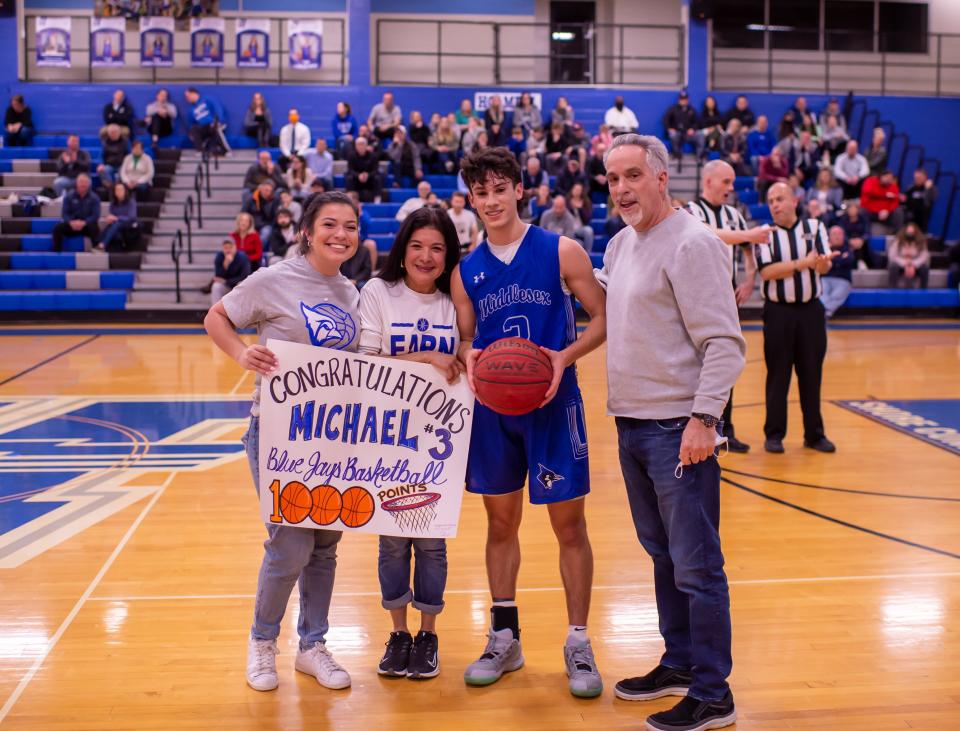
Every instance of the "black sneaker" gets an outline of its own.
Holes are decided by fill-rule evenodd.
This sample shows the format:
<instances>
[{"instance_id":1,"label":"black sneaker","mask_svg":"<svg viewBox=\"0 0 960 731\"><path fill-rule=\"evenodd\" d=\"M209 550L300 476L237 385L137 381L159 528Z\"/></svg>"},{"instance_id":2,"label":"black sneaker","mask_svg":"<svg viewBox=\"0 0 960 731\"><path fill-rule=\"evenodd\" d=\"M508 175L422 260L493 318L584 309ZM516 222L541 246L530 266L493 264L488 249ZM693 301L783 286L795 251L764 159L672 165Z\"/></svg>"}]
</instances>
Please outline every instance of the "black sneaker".
<instances>
[{"instance_id":1,"label":"black sneaker","mask_svg":"<svg viewBox=\"0 0 960 731\"><path fill-rule=\"evenodd\" d=\"M409 663L413 641L409 632L398 631L391 633L387 643L385 652L378 666L378 673L385 676L396 677L406 676Z\"/></svg>"},{"instance_id":2,"label":"black sneaker","mask_svg":"<svg viewBox=\"0 0 960 731\"><path fill-rule=\"evenodd\" d=\"M615 687L615 695L620 699L633 701L650 700L669 695L682 696L686 694L692 681L691 671L671 668L663 665L659 665L645 676L625 679L617 683Z\"/></svg>"},{"instance_id":3,"label":"black sneaker","mask_svg":"<svg viewBox=\"0 0 960 731\"><path fill-rule=\"evenodd\" d=\"M720 729L736 723L736 712L732 694L729 690L725 697L718 701L704 701L688 696L671 709L651 715L646 719L646 728L650 731L703 731L709 729Z\"/></svg>"},{"instance_id":4,"label":"black sneaker","mask_svg":"<svg viewBox=\"0 0 960 731\"><path fill-rule=\"evenodd\" d=\"M425 679L435 677L439 673L438 650L438 636L432 632L420 631L414 641L407 668L407 677L413 679Z\"/></svg>"},{"instance_id":5,"label":"black sneaker","mask_svg":"<svg viewBox=\"0 0 960 731\"><path fill-rule=\"evenodd\" d=\"M728 437L727 447L730 452L737 453L748 453L750 449L750 445L743 442L734 437Z\"/></svg>"},{"instance_id":6,"label":"black sneaker","mask_svg":"<svg viewBox=\"0 0 960 731\"><path fill-rule=\"evenodd\" d=\"M830 440L825 437L821 437L820 439L814 442L804 441L804 447L825 453L833 453L836 451L836 447Z\"/></svg>"},{"instance_id":7,"label":"black sneaker","mask_svg":"<svg viewBox=\"0 0 960 731\"><path fill-rule=\"evenodd\" d=\"M784 449L782 441L778 439L769 438L765 441L764 448L768 453L780 454L784 453Z\"/></svg>"}]
</instances>

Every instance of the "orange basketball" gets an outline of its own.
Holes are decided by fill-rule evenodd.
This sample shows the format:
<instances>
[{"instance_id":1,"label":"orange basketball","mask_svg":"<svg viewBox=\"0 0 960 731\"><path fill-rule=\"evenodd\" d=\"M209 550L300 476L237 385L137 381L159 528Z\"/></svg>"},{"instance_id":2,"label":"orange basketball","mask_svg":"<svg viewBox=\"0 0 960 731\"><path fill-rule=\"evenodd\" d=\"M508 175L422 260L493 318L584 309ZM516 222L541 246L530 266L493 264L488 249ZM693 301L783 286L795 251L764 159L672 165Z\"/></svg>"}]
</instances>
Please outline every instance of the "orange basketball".
<instances>
[{"instance_id":1,"label":"orange basketball","mask_svg":"<svg viewBox=\"0 0 960 731\"><path fill-rule=\"evenodd\" d=\"M311 490L313 507L310 513L311 520L319 525L330 525L339 518L343 504L341 494L335 487L328 485L320 485Z\"/></svg>"},{"instance_id":2,"label":"orange basketball","mask_svg":"<svg viewBox=\"0 0 960 731\"><path fill-rule=\"evenodd\" d=\"M474 375L478 397L487 406L498 413L506 415L522 415L536 409L542 402L552 380L553 370L551 360L536 344L524 338L512 337L495 341L481 352L475 364Z\"/></svg>"},{"instance_id":3,"label":"orange basketball","mask_svg":"<svg viewBox=\"0 0 960 731\"><path fill-rule=\"evenodd\" d=\"M313 501L310 490L302 483L294 481L287 484L282 490L280 496L280 511L287 523L298 524L307 518L313 506Z\"/></svg>"},{"instance_id":4,"label":"orange basketball","mask_svg":"<svg viewBox=\"0 0 960 731\"><path fill-rule=\"evenodd\" d=\"M371 520L374 512L374 500L370 492L360 486L354 486L346 489L342 495L342 508L340 514L340 519L344 525L353 528L361 527Z\"/></svg>"}]
</instances>

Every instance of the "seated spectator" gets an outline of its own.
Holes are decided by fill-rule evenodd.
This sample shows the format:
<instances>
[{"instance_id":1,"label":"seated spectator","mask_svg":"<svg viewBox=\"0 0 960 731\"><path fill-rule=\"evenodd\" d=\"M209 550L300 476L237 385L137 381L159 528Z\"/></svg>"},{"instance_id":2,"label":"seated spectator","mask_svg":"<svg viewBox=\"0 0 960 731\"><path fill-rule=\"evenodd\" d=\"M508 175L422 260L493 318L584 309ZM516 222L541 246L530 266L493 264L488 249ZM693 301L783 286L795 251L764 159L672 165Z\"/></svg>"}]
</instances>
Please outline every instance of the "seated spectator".
<instances>
[{"instance_id":1,"label":"seated spectator","mask_svg":"<svg viewBox=\"0 0 960 731\"><path fill-rule=\"evenodd\" d=\"M271 141L273 121L272 114L265 101L263 94L259 92L255 92L244 116L243 124L244 134L256 140L258 147L269 147Z\"/></svg>"},{"instance_id":2,"label":"seated spectator","mask_svg":"<svg viewBox=\"0 0 960 731\"><path fill-rule=\"evenodd\" d=\"M555 123L551 125L550 131L545 140L545 167L549 175L557 175L563 168L567 158L572 150L572 142L567 127L561 123Z\"/></svg>"},{"instance_id":3,"label":"seated spectator","mask_svg":"<svg viewBox=\"0 0 960 731\"><path fill-rule=\"evenodd\" d=\"M747 142L748 154L751 160L751 164L754 169L759 167L760 158L768 156L777 143L775 135L769 130L767 116L761 115L757 118L756 126L747 136Z\"/></svg>"},{"instance_id":4,"label":"seated spectator","mask_svg":"<svg viewBox=\"0 0 960 731\"><path fill-rule=\"evenodd\" d=\"M467 98L463 98L455 115L457 125L461 128L461 132L465 132L467 129L471 119L475 119L476 116L473 110L471 101Z\"/></svg>"},{"instance_id":5,"label":"seated spectator","mask_svg":"<svg viewBox=\"0 0 960 731\"><path fill-rule=\"evenodd\" d=\"M290 212L294 224L298 223L303 213L303 205L295 199L289 190L284 189L279 192L280 205L280 209L285 209ZM310 195L326 191L320 178L314 178L311 184L310 191Z\"/></svg>"},{"instance_id":6,"label":"seated spectator","mask_svg":"<svg viewBox=\"0 0 960 731\"><path fill-rule=\"evenodd\" d=\"M541 127L531 129L526 141L526 154L528 157L532 155L545 159L546 153L546 135L545 130Z\"/></svg>"},{"instance_id":7,"label":"seated spectator","mask_svg":"<svg viewBox=\"0 0 960 731\"><path fill-rule=\"evenodd\" d=\"M90 169L90 157L88 153L80 148L78 135L70 135L67 139L67 148L58 156L56 176L52 184L57 196L62 196L65 192L74 189L78 175L89 173Z\"/></svg>"},{"instance_id":8,"label":"seated spectator","mask_svg":"<svg viewBox=\"0 0 960 731\"><path fill-rule=\"evenodd\" d=\"M417 196L406 200L401 206L395 216L397 222L402 222L412 213L428 204L428 200L431 194L431 186L429 182L425 181L421 181L417 186Z\"/></svg>"},{"instance_id":9,"label":"seated spectator","mask_svg":"<svg viewBox=\"0 0 960 731\"><path fill-rule=\"evenodd\" d=\"M825 122L820 132L820 142L822 146L829 154L831 162L835 162L840 153L848 143L849 138L845 130L839 126L837 119L835 115L830 115L825 118Z\"/></svg>"},{"instance_id":10,"label":"seated spectator","mask_svg":"<svg viewBox=\"0 0 960 731\"><path fill-rule=\"evenodd\" d=\"M530 198L528 215L531 223L538 225L540 221L542 214L552 206L553 201L548 183L544 183L536 190L536 194Z\"/></svg>"},{"instance_id":11,"label":"seated spectator","mask_svg":"<svg viewBox=\"0 0 960 731\"><path fill-rule=\"evenodd\" d=\"M429 127L424 121L421 112L414 110L410 112L409 120L409 124L407 128L407 136L410 141L415 147L421 159L422 167L429 167L432 162L433 153L429 145L430 137L432 133Z\"/></svg>"},{"instance_id":12,"label":"seated spectator","mask_svg":"<svg viewBox=\"0 0 960 731\"><path fill-rule=\"evenodd\" d=\"M848 127L846 119L841 109L838 99L834 97L829 100L824 110L820 116L822 120L829 116L835 116L837 124L844 132L846 135Z\"/></svg>"},{"instance_id":13,"label":"seated spectator","mask_svg":"<svg viewBox=\"0 0 960 731\"><path fill-rule=\"evenodd\" d=\"M847 242L852 248L858 268L863 269L873 268L875 264L873 256L869 246L870 232L869 221L861 213L859 205L855 199L847 202L843 214L837 218L836 223L843 228Z\"/></svg>"},{"instance_id":14,"label":"seated spectator","mask_svg":"<svg viewBox=\"0 0 960 731\"><path fill-rule=\"evenodd\" d=\"M357 191L362 201L367 202L379 202L382 189L383 181L379 171L379 159L376 153L369 149L366 138L361 136L355 140L353 153L348 157L348 168L346 176L346 191Z\"/></svg>"},{"instance_id":15,"label":"seated spectator","mask_svg":"<svg viewBox=\"0 0 960 731\"><path fill-rule=\"evenodd\" d=\"M673 156L679 160L682 156L684 143L694 144L698 158L702 156L703 139L696 136L699 123L696 112L689 103L689 98L686 91L681 91L676 104L672 105L664 115L663 122L670 143Z\"/></svg>"},{"instance_id":16,"label":"seated spectator","mask_svg":"<svg viewBox=\"0 0 960 731\"><path fill-rule=\"evenodd\" d=\"M276 213L279 209L279 199L275 192L275 187L273 181L269 179L264 179L250 198L244 205L242 210L252 216L254 230L258 232L261 243L268 240L276 217ZM254 256L250 256L255 270L257 266Z\"/></svg>"},{"instance_id":17,"label":"seated spectator","mask_svg":"<svg viewBox=\"0 0 960 731\"><path fill-rule=\"evenodd\" d=\"M639 127L639 123L635 114L630 108L625 105L624 97L618 94L615 98L613 107L609 108L605 113L604 118L604 124L608 126L613 136L617 136L621 134L636 132Z\"/></svg>"},{"instance_id":18,"label":"seated spectator","mask_svg":"<svg viewBox=\"0 0 960 731\"><path fill-rule=\"evenodd\" d=\"M136 248L140 240L139 224L137 216L137 204L126 185L122 182L116 182L111 188L110 202L107 215L101 222L102 228L96 248L100 250L113 251L124 251Z\"/></svg>"},{"instance_id":19,"label":"seated spectator","mask_svg":"<svg viewBox=\"0 0 960 731\"><path fill-rule=\"evenodd\" d=\"M888 153L885 143L885 131L880 127L875 127L872 134L871 144L865 155L871 175L878 175L887 167Z\"/></svg>"},{"instance_id":20,"label":"seated spectator","mask_svg":"<svg viewBox=\"0 0 960 731\"><path fill-rule=\"evenodd\" d=\"M360 245L351 257L340 265L340 273L347 278L360 290L373 276L373 266L369 249L365 246Z\"/></svg>"},{"instance_id":21,"label":"seated spectator","mask_svg":"<svg viewBox=\"0 0 960 731\"><path fill-rule=\"evenodd\" d=\"M373 240L369 238L369 231L372 220L369 214L365 209L356 191L348 191L347 194L357 207L359 212L358 219L358 236L360 243L360 247L368 250L373 269L377 269L378 265L379 255L376 244Z\"/></svg>"},{"instance_id":22,"label":"seated spectator","mask_svg":"<svg viewBox=\"0 0 960 731\"><path fill-rule=\"evenodd\" d=\"M120 179L131 191L135 191L139 198L145 196L153 184L153 180L155 173L155 167L152 159L149 155L145 154L143 142L139 140L133 140L131 152L124 157L120 170Z\"/></svg>"},{"instance_id":23,"label":"seated spectator","mask_svg":"<svg viewBox=\"0 0 960 731\"><path fill-rule=\"evenodd\" d=\"M796 129L792 110L788 110L783 116L779 124L776 137L779 142L789 137L796 138Z\"/></svg>"},{"instance_id":24,"label":"seated spectator","mask_svg":"<svg viewBox=\"0 0 960 731\"><path fill-rule=\"evenodd\" d=\"M858 198L865 178L869 175L869 167L865 157L858 152L858 143L854 140L849 140L846 144L845 152L836 158L833 171L836 179L842 187L844 199Z\"/></svg>"},{"instance_id":25,"label":"seated spectator","mask_svg":"<svg viewBox=\"0 0 960 731\"><path fill-rule=\"evenodd\" d=\"M401 108L394 103L394 95L390 92L385 92L382 97L382 102L374 105L368 117L367 125L380 142L385 143L392 139L397 128L402 122L402 115Z\"/></svg>"},{"instance_id":26,"label":"seated spectator","mask_svg":"<svg viewBox=\"0 0 960 731\"><path fill-rule=\"evenodd\" d=\"M421 157L417 148L408 138L404 127L398 125L387 151L395 183L402 187L407 187L422 179L424 175Z\"/></svg>"},{"instance_id":27,"label":"seated spectator","mask_svg":"<svg viewBox=\"0 0 960 731\"><path fill-rule=\"evenodd\" d=\"M734 119L738 120L742 129L747 130L754 126L756 119L754 113L750 108L748 98L744 95L740 95L736 98L734 106L726 113L724 120L725 125L729 127L729 122Z\"/></svg>"},{"instance_id":28,"label":"seated spectator","mask_svg":"<svg viewBox=\"0 0 960 731\"><path fill-rule=\"evenodd\" d=\"M485 129L487 130L491 146L507 146L508 136L507 116L500 95L496 94L491 97L490 102L483 116Z\"/></svg>"},{"instance_id":29,"label":"seated spectator","mask_svg":"<svg viewBox=\"0 0 960 731\"><path fill-rule=\"evenodd\" d=\"M762 199L766 199L766 192L774 183L786 181L790 174L790 168L787 160L781 153L780 148L775 146L767 156L761 158L758 175L757 187Z\"/></svg>"},{"instance_id":30,"label":"seated spectator","mask_svg":"<svg viewBox=\"0 0 960 731\"><path fill-rule=\"evenodd\" d=\"M110 124L118 125L121 130L121 136L125 139L129 138L134 125L135 114L132 107L123 90L117 89L113 94L112 100L103 107L103 125L99 133L102 138Z\"/></svg>"},{"instance_id":31,"label":"seated spectator","mask_svg":"<svg viewBox=\"0 0 960 731\"><path fill-rule=\"evenodd\" d=\"M272 160L271 153L267 150L259 150L257 158L257 162L251 165L246 171L243 183L242 196L242 204L246 203L253 193L264 180L271 180L277 190L287 187L286 180L277 165Z\"/></svg>"},{"instance_id":32,"label":"seated spectator","mask_svg":"<svg viewBox=\"0 0 960 731\"><path fill-rule=\"evenodd\" d=\"M470 151L471 154L475 154L479 151L486 149L490 147L488 134L485 129L481 129L477 135L474 143Z\"/></svg>"},{"instance_id":33,"label":"seated spectator","mask_svg":"<svg viewBox=\"0 0 960 731\"><path fill-rule=\"evenodd\" d=\"M105 134L101 135L102 153L102 163L98 165L96 171L100 178L102 187L109 188L115 181L121 169L128 152L128 141L121 136L121 128L115 124L111 124L106 127Z\"/></svg>"},{"instance_id":34,"label":"seated spectator","mask_svg":"<svg viewBox=\"0 0 960 731\"><path fill-rule=\"evenodd\" d=\"M791 111L793 115L793 120L796 130L797 136L803 131L804 117L808 117L811 124L815 125L816 121L816 114L810 110L807 104L805 97L800 96L796 99Z\"/></svg>"},{"instance_id":35,"label":"seated spectator","mask_svg":"<svg viewBox=\"0 0 960 731\"><path fill-rule=\"evenodd\" d=\"M225 127L223 110L218 101L211 97L201 96L198 90L193 87L188 87L184 92L188 105L187 119L188 129L188 135L197 150L216 155L225 154L231 150L223 132Z\"/></svg>"},{"instance_id":36,"label":"seated spectator","mask_svg":"<svg viewBox=\"0 0 960 731\"><path fill-rule=\"evenodd\" d=\"M592 218L592 204L584 186L581 182L576 182L565 197L567 206L577 220L578 226L576 237L588 252L592 251L595 235L591 224Z\"/></svg>"},{"instance_id":37,"label":"seated spectator","mask_svg":"<svg viewBox=\"0 0 960 731\"><path fill-rule=\"evenodd\" d=\"M810 114L804 114L801 120L797 126L797 135L801 134L804 132L808 132L815 143L819 145L820 143L820 129L815 120L815 117Z\"/></svg>"},{"instance_id":38,"label":"seated spectator","mask_svg":"<svg viewBox=\"0 0 960 731\"><path fill-rule=\"evenodd\" d=\"M814 141L809 131L800 131L799 137L793 146L790 155L792 170L797 173L804 182L814 180L818 173L822 155L822 151L818 144Z\"/></svg>"},{"instance_id":39,"label":"seated spectator","mask_svg":"<svg viewBox=\"0 0 960 731\"><path fill-rule=\"evenodd\" d=\"M294 155L304 157L312 151L311 144L311 132L308 126L301 121L298 110L294 108L288 111L288 123L281 128L279 136L279 146L281 155L278 161L282 171L286 171L289 162Z\"/></svg>"},{"instance_id":40,"label":"seated spectator","mask_svg":"<svg viewBox=\"0 0 960 731\"><path fill-rule=\"evenodd\" d=\"M591 151L595 150L598 145L602 144L605 149L610 149L614 136L609 126L605 124L601 124L597 133L597 134L592 137L590 142L591 146Z\"/></svg>"},{"instance_id":41,"label":"seated spectator","mask_svg":"<svg viewBox=\"0 0 960 731\"><path fill-rule=\"evenodd\" d=\"M551 113L551 124L556 123L560 123L569 126L573 126L575 119L575 114L573 109L565 96L559 96L555 106Z\"/></svg>"},{"instance_id":42,"label":"seated spectator","mask_svg":"<svg viewBox=\"0 0 960 731\"><path fill-rule=\"evenodd\" d=\"M239 250L245 254L250 263L250 271L255 271L261 266L263 258L263 240L256 229L254 216L247 212L242 212L235 218L235 228L229 235Z\"/></svg>"},{"instance_id":43,"label":"seated spectator","mask_svg":"<svg viewBox=\"0 0 960 731\"><path fill-rule=\"evenodd\" d=\"M825 209L821 207L820 202L817 198L813 198L804 206L804 210L806 217L823 223L825 226L831 224L831 218L829 214Z\"/></svg>"},{"instance_id":44,"label":"seated spectator","mask_svg":"<svg viewBox=\"0 0 960 731\"><path fill-rule=\"evenodd\" d=\"M326 139L318 137L314 149L308 151L304 156L307 167L312 171L315 176L323 181L326 190L331 190L334 188L333 157L329 151Z\"/></svg>"},{"instance_id":45,"label":"seated spectator","mask_svg":"<svg viewBox=\"0 0 960 731\"><path fill-rule=\"evenodd\" d=\"M740 121L736 118L732 118L728 123L726 133L722 142L722 159L734 168L736 176L753 176L753 170L749 162L749 157L747 153L747 142L746 137L743 133Z\"/></svg>"},{"instance_id":46,"label":"seated spectator","mask_svg":"<svg viewBox=\"0 0 960 731\"><path fill-rule=\"evenodd\" d=\"M553 198L551 207L543 211L540 220L539 226L549 231L578 241L589 254L589 249L584 239L577 237L577 232L583 229L579 222L569 210L564 195L558 195ZM589 244L592 248L592 236Z\"/></svg>"},{"instance_id":47,"label":"seated spectator","mask_svg":"<svg viewBox=\"0 0 960 731\"><path fill-rule=\"evenodd\" d=\"M298 244L296 236L296 228L293 214L287 208L281 207L277 212L275 224L266 245L269 255L269 263L287 258L288 251L291 247L296 248Z\"/></svg>"},{"instance_id":48,"label":"seated spectator","mask_svg":"<svg viewBox=\"0 0 960 731\"><path fill-rule=\"evenodd\" d=\"M16 94L11 98L11 102L5 113L5 125L4 142L7 147L25 147L31 144L35 129L32 117L32 110L24 103L24 97L20 94Z\"/></svg>"},{"instance_id":49,"label":"seated spectator","mask_svg":"<svg viewBox=\"0 0 960 731\"><path fill-rule=\"evenodd\" d=\"M800 182L800 177L796 172L792 172L787 178L786 183L789 188L792 192L795 198L799 201L803 201L807 192Z\"/></svg>"},{"instance_id":50,"label":"seated spectator","mask_svg":"<svg viewBox=\"0 0 960 731\"><path fill-rule=\"evenodd\" d=\"M913 174L913 183L901 196L904 206L907 219L917 224L921 231L927 232L932 208L938 194L938 190L924 168L917 168Z\"/></svg>"},{"instance_id":51,"label":"seated spectator","mask_svg":"<svg viewBox=\"0 0 960 731\"><path fill-rule=\"evenodd\" d=\"M872 223L885 225L890 231L898 231L903 227L904 213L900 205L901 192L892 172L885 170L878 176L874 175L867 178L863 183L860 203L861 207L868 215Z\"/></svg>"},{"instance_id":52,"label":"seated spectator","mask_svg":"<svg viewBox=\"0 0 960 731\"><path fill-rule=\"evenodd\" d=\"M837 184L830 169L824 168L818 172L814 185L806 193L803 198L805 204L809 204L813 200L818 200L821 210L834 214L839 214L843 206L842 190Z\"/></svg>"},{"instance_id":53,"label":"seated spectator","mask_svg":"<svg viewBox=\"0 0 960 731\"><path fill-rule=\"evenodd\" d=\"M555 183L555 187L557 192L562 195L568 194L577 183L587 187L589 181L581 168L579 160L575 157L571 157L566 163L565 167L556 178Z\"/></svg>"},{"instance_id":54,"label":"seated spectator","mask_svg":"<svg viewBox=\"0 0 960 731\"><path fill-rule=\"evenodd\" d=\"M587 156L591 147L591 140L588 136L582 124L578 122L568 125L569 136L571 142L572 152L576 153L577 157L581 160L581 164L584 165Z\"/></svg>"},{"instance_id":55,"label":"seated spectator","mask_svg":"<svg viewBox=\"0 0 960 731\"><path fill-rule=\"evenodd\" d=\"M545 183L549 184L549 178L541 166L540 159L535 156L531 156L526 159L525 165L521 173L521 182L525 194L529 195L533 195L540 186Z\"/></svg>"},{"instance_id":56,"label":"seated spectator","mask_svg":"<svg viewBox=\"0 0 960 731\"><path fill-rule=\"evenodd\" d=\"M585 172L589 179L589 190L590 194L598 193L606 197L610 194L605 171L604 156L607 149L603 143L598 143L593 146L593 152L588 159Z\"/></svg>"},{"instance_id":57,"label":"seated spectator","mask_svg":"<svg viewBox=\"0 0 960 731\"><path fill-rule=\"evenodd\" d=\"M211 306L215 304L242 281L250 275L252 267L250 261L244 252L239 250L233 238L227 238L222 243L222 250L216 254L214 265L214 276L211 286Z\"/></svg>"},{"instance_id":58,"label":"seated spectator","mask_svg":"<svg viewBox=\"0 0 960 731\"><path fill-rule=\"evenodd\" d=\"M448 213L457 231L462 256L475 249L479 241L479 228L476 216L473 212L466 208L466 195L456 190L451 197Z\"/></svg>"},{"instance_id":59,"label":"seated spectator","mask_svg":"<svg viewBox=\"0 0 960 731\"><path fill-rule=\"evenodd\" d=\"M354 140L358 135L358 127L356 119L352 116L350 104L342 101L337 103L336 113L332 121L332 130L338 157L344 160L352 149Z\"/></svg>"},{"instance_id":60,"label":"seated spectator","mask_svg":"<svg viewBox=\"0 0 960 731\"><path fill-rule=\"evenodd\" d=\"M467 122L465 126L458 126L461 132L461 148L465 156L472 152L479 134L483 131L482 120L476 117L472 116L467 118Z\"/></svg>"},{"instance_id":61,"label":"seated spectator","mask_svg":"<svg viewBox=\"0 0 960 731\"><path fill-rule=\"evenodd\" d=\"M847 243L844 229L836 224L829 229L828 236L831 252L838 252L833 260L831 269L821 277L822 293L820 298L825 310L826 317L830 319L846 301L852 286L852 273L856 263L851 246Z\"/></svg>"},{"instance_id":62,"label":"seated spectator","mask_svg":"<svg viewBox=\"0 0 960 731\"><path fill-rule=\"evenodd\" d=\"M97 240L99 233L99 222L101 210L101 202L98 196L92 192L90 177L85 173L79 173L75 180L75 187L65 196L61 209L61 221L54 226L52 233L54 251L58 252L62 250L63 239L67 236L83 236L90 240L91 244Z\"/></svg>"},{"instance_id":63,"label":"seated spectator","mask_svg":"<svg viewBox=\"0 0 960 731\"><path fill-rule=\"evenodd\" d=\"M605 233L608 238L612 238L617 233L627 226L614 203L608 210L608 214L605 223Z\"/></svg>"},{"instance_id":64,"label":"seated spectator","mask_svg":"<svg viewBox=\"0 0 960 731\"><path fill-rule=\"evenodd\" d=\"M456 170L457 151L460 143L459 129L454 126L446 116L439 120L437 128L430 140L430 145L438 172L450 174Z\"/></svg>"},{"instance_id":65,"label":"seated spectator","mask_svg":"<svg viewBox=\"0 0 960 731\"><path fill-rule=\"evenodd\" d=\"M523 130L519 125L512 128L510 139L507 140L506 145L519 163L523 164L526 157L526 142Z\"/></svg>"},{"instance_id":66,"label":"seated spectator","mask_svg":"<svg viewBox=\"0 0 960 731\"><path fill-rule=\"evenodd\" d=\"M537 105L533 103L532 96L529 92L523 92L513 111L513 122L514 126L519 126L524 129L526 134L535 129L543 126L543 120L541 110Z\"/></svg>"},{"instance_id":67,"label":"seated spectator","mask_svg":"<svg viewBox=\"0 0 960 731\"><path fill-rule=\"evenodd\" d=\"M715 97L709 94L705 99L698 120L699 129L697 135L700 140L701 154L703 158L711 153L721 154L721 149L724 129L722 116L719 111Z\"/></svg>"},{"instance_id":68,"label":"seated spectator","mask_svg":"<svg viewBox=\"0 0 960 731\"><path fill-rule=\"evenodd\" d=\"M172 135L178 114L177 108L169 99L169 92L162 88L157 91L155 100L147 105L144 124L151 137L152 147L156 149L161 138Z\"/></svg>"},{"instance_id":69,"label":"seated spectator","mask_svg":"<svg viewBox=\"0 0 960 731\"><path fill-rule=\"evenodd\" d=\"M290 159L289 167L284 178L285 184L295 199L303 201L311 194L311 185L316 176L301 156L294 154Z\"/></svg>"},{"instance_id":70,"label":"seated spectator","mask_svg":"<svg viewBox=\"0 0 960 731\"><path fill-rule=\"evenodd\" d=\"M888 262L889 286L903 288L917 288L926 289L928 285L930 255L927 244L927 237L915 224L909 223L897 233L887 252Z\"/></svg>"}]
</instances>

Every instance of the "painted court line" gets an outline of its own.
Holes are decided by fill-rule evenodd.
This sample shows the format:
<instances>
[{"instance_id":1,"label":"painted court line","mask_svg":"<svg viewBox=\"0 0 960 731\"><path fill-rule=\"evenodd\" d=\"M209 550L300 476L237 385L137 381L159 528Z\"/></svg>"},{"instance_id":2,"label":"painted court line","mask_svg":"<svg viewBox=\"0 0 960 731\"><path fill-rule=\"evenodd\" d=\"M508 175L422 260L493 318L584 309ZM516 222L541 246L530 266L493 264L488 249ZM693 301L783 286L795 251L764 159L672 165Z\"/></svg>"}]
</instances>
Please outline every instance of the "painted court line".
<instances>
[{"instance_id":1,"label":"painted court line","mask_svg":"<svg viewBox=\"0 0 960 731\"><path fill-rule=\"evenodd\" d=\"M0 710L0 724L4 720L43 664L92 594L124 548L177 473L171 472L128 529L96 575L36 659L30 668Z\"/></svg>"},{"instance_id":2,"label":"painted court line","mask_svg":"<svg viewBox=\"0 0 960 731\"><path fill-rule=\"evenodd\" d=\"M960 578L960 572L932 572L930 573L909 573L895 574L777 578L742 580L732 580L727 583L733 586L823 583L837 582L940 578ZM168 601L190 601L248 599L255 599L255 594L245 594L152 595L134 596L104 596L90 597L88 601L95 602ZM652 583L644 582L626 585L599 585L592 587L594 591L621 591L653 587ZM518 593L538 593L563 591L563 586L518 588ZM349 598L380 597L380 592L335 592L336 597ZM476 589L447 589L444 594L453 595L487 594L488 590L484 588Z\"/></svg>"}]
</instances>

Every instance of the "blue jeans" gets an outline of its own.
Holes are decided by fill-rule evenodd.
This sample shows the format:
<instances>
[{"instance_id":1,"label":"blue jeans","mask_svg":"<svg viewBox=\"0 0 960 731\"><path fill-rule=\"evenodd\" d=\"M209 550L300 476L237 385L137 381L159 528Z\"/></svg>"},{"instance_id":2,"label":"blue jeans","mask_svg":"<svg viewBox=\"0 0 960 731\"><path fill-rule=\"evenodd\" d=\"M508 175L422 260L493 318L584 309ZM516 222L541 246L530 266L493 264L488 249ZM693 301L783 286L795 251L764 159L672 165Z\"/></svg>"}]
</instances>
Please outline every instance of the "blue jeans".
<instances>
[{"instance_id":1,"label":"blue jeans","mask_svg":"<svg viewBox=\"0 0 960 731\"><path fill-rule=\"evenodd\" d=\"M251 636L256 639L274 640L279 636L281 622L294 584L299 581L300 605L298 628L301 649L306 649L317 642L325 643L325 634L329 628L328 615L336 572L336 547L342 535L339 531L300 528L267 524L268 539L264 543L265 554L260 568ZM259 485L259 417L251 417L248 430L243 439L255 486Z\"/></svg>"},{"instance_id":2,"label":"blue jeans","mask_svg":"<svg viewBox=\"0 0 960 731\"><path fill-rule=\"evenodd\" d=\"M380 536L378 570L383 607L389 610L403 607L412 601L413 607L426 614L439 614L444 606L443 596L447 575L446 539ZM410 590L410 571L411 549L415 555L414 588Z\"/></svg>"},{"instance_id":3,"label":"blue jeans","mask_svg":"<svg viewBox=\"0 0 960 731\"><path fill-rule=\"evenodd\" d=\"M852 285L851 281L840 277L822 277L821 281L822 285L822 293L820 298L825 308L825 313L828 318L833 316L838 309L844 304L849 295Z\"/></svg>"},{"instance_id":4,"label":"blue jeans","mask_svg":"<svg viewBox=\"0 0 960 731\"><path fill-rule=\"evenodd\" d=\"M118 177L119 168L105 164L103 166L103 171L99 174L102 187L108 187L114 184Z\"/></svg>"},{"instance_id":5,"label":"blue jeans","mask_svg":"<svg viewBox=\"0 0 960 731\"><path fill-rule=\"evenodd\" d=\"M720 700L728 691L727 679L732 668L730 606L719 533L719 504L720 468L715 458L684 467L680 478L675 477L682 434L688 418L645 420L617 417L619 455L633 519L640 542L653 560L655 588L660 630L665 642L662 664L677 669L689 669L694 677L688 694L700 700Z\"/></svg>"}]
</instances>

